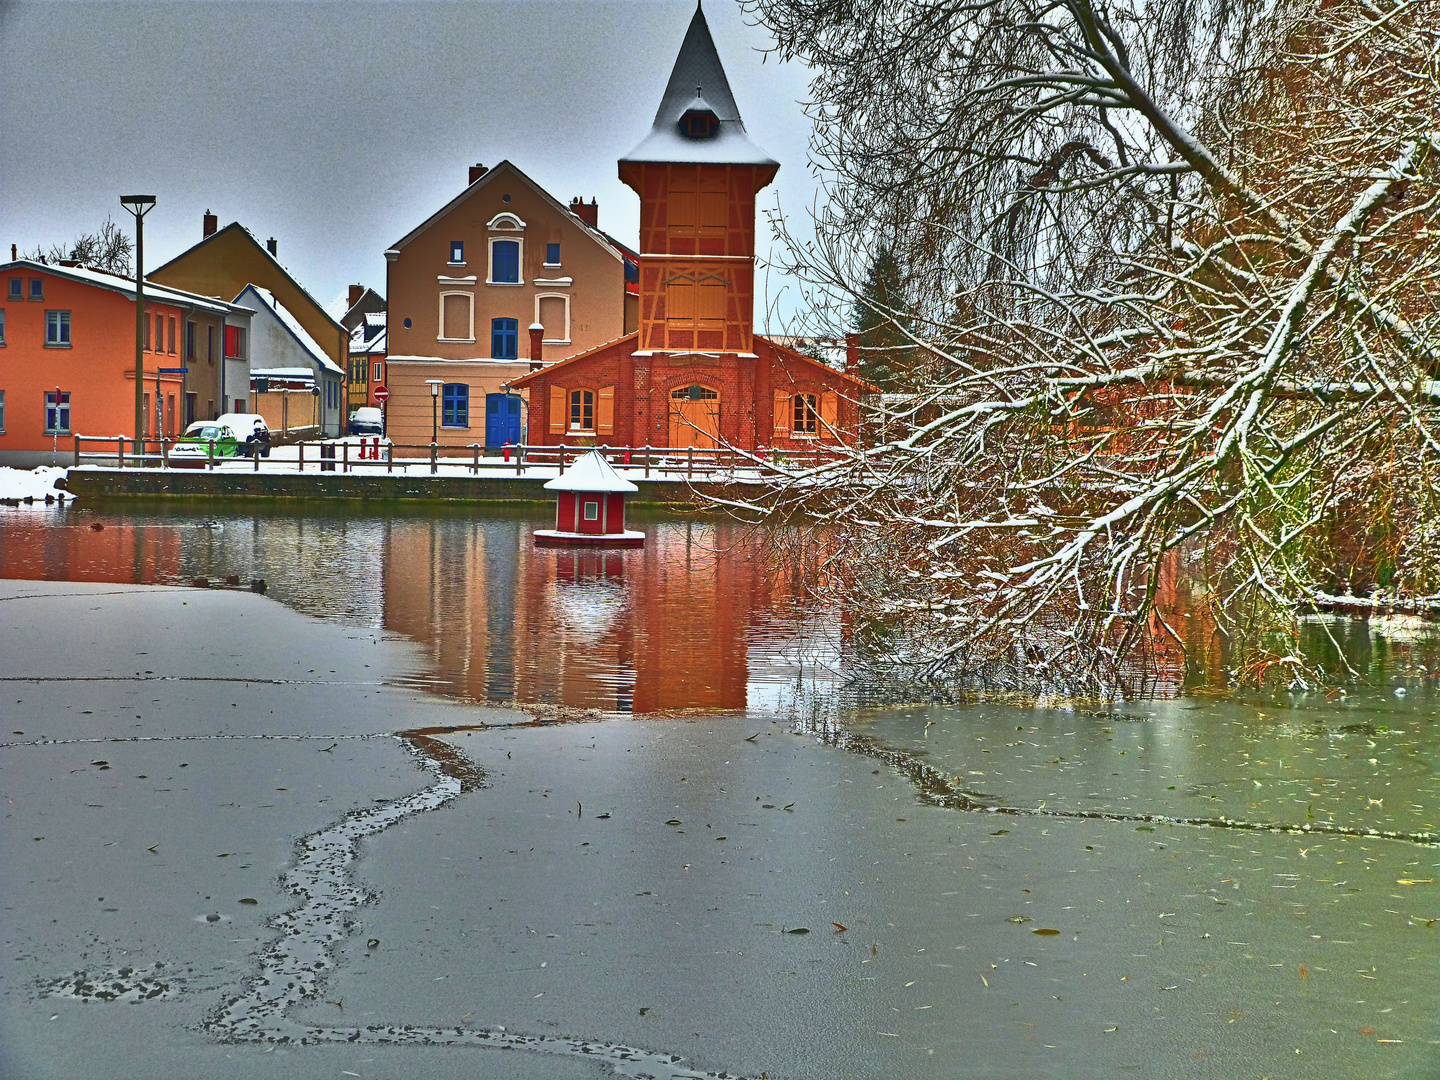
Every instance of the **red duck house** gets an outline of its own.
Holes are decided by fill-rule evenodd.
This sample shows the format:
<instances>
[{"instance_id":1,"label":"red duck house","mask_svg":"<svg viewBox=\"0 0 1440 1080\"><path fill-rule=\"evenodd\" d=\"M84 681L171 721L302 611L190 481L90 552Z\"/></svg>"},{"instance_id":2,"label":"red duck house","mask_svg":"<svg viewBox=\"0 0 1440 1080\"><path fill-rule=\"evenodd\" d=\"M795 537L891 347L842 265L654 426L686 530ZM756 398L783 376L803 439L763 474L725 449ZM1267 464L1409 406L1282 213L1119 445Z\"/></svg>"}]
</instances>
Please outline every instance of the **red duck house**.
<instances>
[{"instance_id":1,"label":"red duck house","mask_svg":"<svg viewBox=\"0 0 1440 1080\"><path fill-rule=\"evenodd\" d=\"M542 546L616 547L642 547L645 533L625 529L625 497L638 491L638 486L618 474L596 449L581 456L558 477L544 484L545 489L558 493L555 529L537 530L534 534L535 543Z\"/></svg>"}]
</instances>

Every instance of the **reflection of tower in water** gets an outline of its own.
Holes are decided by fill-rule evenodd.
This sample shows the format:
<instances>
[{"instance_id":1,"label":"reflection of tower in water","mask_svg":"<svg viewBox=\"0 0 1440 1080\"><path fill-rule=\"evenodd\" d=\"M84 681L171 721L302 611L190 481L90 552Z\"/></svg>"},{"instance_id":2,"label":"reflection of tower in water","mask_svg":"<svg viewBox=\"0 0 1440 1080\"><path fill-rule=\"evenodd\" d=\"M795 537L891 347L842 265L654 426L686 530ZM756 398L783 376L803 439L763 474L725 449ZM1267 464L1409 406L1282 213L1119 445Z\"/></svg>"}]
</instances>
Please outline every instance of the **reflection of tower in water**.
<instances>
[{"instance_id":1,"label":"reflection of tower in water","mask_svg":"<svg viewBox=\"0 0 1440 1080\"><path fill-rule=\"evenodd\" d=\"M636 675L634 661L634 628L624 578L624 557L620 552L589 549L572 549L556 552L554 604L556 620L576 643L594 649L607 639L615 654L608 669L591 673L591 678L613 690L613 711L633 712Z\"/></svg>"}]
</instances>

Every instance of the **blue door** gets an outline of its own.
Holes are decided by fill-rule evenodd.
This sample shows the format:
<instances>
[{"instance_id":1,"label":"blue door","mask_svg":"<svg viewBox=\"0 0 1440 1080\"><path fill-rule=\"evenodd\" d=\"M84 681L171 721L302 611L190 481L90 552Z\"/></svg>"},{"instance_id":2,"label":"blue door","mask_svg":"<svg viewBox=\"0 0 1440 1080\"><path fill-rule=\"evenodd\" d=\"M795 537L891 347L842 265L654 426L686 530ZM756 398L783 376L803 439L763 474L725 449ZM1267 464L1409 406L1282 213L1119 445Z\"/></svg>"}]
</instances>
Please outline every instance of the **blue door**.
<instances>
[{"instance_id":1,"label":"blue door","mask_svg":"<svg viewBox=\"0 0 1440 1080\"><path fill-rule=\"evenodd\" d=\"M518 395L488 394L486 398L486 440L485 444L487 448L498 448L508 445L518 445L521 441L521 399Z\"/></svg>"}]
</instances>

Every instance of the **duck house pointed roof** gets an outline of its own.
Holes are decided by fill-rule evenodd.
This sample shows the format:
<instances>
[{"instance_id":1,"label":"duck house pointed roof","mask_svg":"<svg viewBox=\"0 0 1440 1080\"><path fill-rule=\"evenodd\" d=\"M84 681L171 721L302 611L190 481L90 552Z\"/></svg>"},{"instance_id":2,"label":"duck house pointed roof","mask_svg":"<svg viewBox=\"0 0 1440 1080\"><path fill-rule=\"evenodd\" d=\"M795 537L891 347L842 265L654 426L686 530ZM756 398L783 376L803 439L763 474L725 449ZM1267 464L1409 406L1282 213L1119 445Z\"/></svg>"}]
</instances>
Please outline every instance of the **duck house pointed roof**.
<instances>
[{"instance_id":1,"label":"duck house pointed roof","mask_svg":"<svg viewBox=\"0 0 1440 1080\"><path fill-rule=\"evenodd\" d=\"M776 161L750 140L746 132L701 6L697 7L682 44L649 135L636 148L619 160L626 162L778 165ZM709 124L694 121L707 116L713 119Z\"/></svg>"},{"instance_id":2,"label":"duck house pointed roof","mask_svg":"<svg viewBox=\"0 0 1440 1080\"><path fill-rule=\"evenodd\" d=\"M593 449L580 457L558 477L544 484L545 490L591 493L633 493L639 490L637 485L619 475L598 450Z\"/></svg>"}]
</instances>

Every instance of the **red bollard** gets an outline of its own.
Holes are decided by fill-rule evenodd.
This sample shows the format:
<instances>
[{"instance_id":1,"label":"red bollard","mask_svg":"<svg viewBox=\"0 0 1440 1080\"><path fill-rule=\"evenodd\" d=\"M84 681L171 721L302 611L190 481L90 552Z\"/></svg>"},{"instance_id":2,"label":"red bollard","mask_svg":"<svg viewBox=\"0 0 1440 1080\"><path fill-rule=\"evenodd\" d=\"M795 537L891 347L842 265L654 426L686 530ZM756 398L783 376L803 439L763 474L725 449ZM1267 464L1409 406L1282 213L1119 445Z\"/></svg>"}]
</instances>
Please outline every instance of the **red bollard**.
<instances>
[{"instance_id":1,"label":"red bollard","mask_svg":"<svg viewBox=\"0 0 1440 1080\"><path fill-rule=\"evenodd\" d=\"M503 461L507 463L510 461L510 445L507 440L503 447Z\"/></svg>"},{"instance_id":2,"label":"red bollard","mask_svg":"<svg viewBox=\"0 0 1440 1080\"><path fill-rule=\"evenodd\" d=\"M631 459L632 453L631 449L627 448L624 454L624 464L628 467L631 463Z\"/></svg>"}]
</instances>

